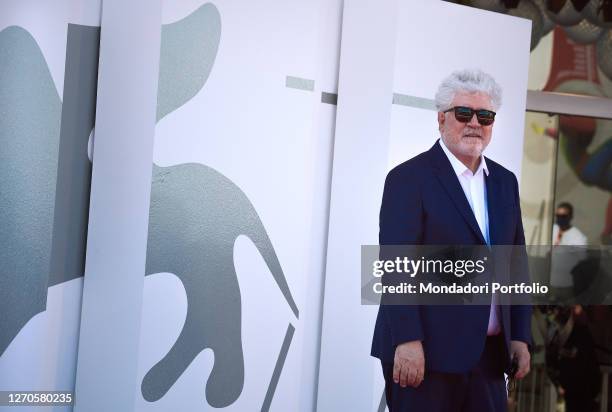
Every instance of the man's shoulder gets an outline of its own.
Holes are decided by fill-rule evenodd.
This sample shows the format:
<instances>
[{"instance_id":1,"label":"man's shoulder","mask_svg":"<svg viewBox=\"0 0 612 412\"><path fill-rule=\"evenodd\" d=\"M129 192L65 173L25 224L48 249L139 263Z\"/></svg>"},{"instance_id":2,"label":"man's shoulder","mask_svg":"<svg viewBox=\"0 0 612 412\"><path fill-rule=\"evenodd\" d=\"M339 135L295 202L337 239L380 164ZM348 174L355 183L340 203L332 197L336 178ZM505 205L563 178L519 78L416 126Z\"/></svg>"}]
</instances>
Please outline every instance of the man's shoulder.
<instances>
[{"instance_id":1,"label":"man's shoulder","mask_svg":"<svg viewBox=\"0 0 612 412\"><path fill-rule=\"evenodd\" d=\"M500 164L485 156L487 168L489 169L489 173L493 176L495 176L504 180L516 180L516 177L514 173Z\"/></svg>"},{"instance_id":2,"label":"man's shoulder","mask_svg":"<svg viewBox=\"0 0 612 412\"><path fill-rule=\"evenodd\" d=\"M388 174L386 178L398 178L407 177L414 178L423 174L430 166L430 162L428 156L428 152L424 152L412 158L407 160L391 169Z\"/></svg>"}]
</instances>

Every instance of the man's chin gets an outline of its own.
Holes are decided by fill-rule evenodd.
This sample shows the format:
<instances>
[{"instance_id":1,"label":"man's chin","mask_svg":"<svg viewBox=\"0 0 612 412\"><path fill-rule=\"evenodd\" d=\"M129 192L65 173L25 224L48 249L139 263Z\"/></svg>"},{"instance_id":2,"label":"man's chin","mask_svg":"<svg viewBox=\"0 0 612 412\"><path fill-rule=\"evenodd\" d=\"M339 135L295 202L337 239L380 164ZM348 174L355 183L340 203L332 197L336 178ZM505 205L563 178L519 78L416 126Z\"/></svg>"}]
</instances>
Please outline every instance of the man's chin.
<instances>
[{"instance_id":1,"label":"man's chin","mask_svg":"<svg viewBox=\"0 0 612 412\"><path fill-rule=\"evenodd\" d=\"M462 145L460 152L464 155L466 156L475 157L480 157L482 153L484 148L483 148L482 144L477 144L475 145Z\"/></svg>"}]
</instances>

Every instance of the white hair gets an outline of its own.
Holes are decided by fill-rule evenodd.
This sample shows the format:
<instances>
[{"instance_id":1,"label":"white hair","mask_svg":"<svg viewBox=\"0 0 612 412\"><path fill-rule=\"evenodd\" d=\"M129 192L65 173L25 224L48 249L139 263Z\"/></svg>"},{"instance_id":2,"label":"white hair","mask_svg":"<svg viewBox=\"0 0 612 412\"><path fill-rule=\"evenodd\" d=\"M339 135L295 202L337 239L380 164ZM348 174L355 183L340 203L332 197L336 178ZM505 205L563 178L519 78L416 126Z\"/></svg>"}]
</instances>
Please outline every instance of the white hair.
<instances>
[{"instance_id":1,"label":"white hair","mask_svg":"<svg viewBox=\"0 0 612 412\"><path fill-rule=\"evenodd\" d=\"M460 92L475 93L480 92L488 95L495 112L501 106L502 100L502 89L492 76L479 69L464 69L455 71L441 82L435 96L435 103L438 111L444 111L450 108L456 93Z\"/></svg>"}]
</instances>

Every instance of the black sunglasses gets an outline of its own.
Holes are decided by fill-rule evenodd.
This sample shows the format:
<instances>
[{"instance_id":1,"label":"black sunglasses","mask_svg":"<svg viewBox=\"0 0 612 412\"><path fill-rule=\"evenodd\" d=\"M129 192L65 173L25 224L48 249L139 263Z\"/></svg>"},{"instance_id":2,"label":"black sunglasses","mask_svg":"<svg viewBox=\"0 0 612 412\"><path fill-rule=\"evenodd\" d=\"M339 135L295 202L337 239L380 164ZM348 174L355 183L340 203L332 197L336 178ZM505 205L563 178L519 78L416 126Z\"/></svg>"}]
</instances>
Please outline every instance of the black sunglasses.
<instances>
[{"instance_id":1,"label":"black sunglasses","mask_svg":"<svg viewBox=\"0 0 612 412\"><path fill-rule=\"evenodd\" d=\"M480 125L487 126L493 124L495 117L496 113L492 111L483 109L473 109L468 107L462 106L456 106L443 112L454 111L454 115L457 121L464 123L469 123L475 114Z\"/></svg>"}]
</instances>

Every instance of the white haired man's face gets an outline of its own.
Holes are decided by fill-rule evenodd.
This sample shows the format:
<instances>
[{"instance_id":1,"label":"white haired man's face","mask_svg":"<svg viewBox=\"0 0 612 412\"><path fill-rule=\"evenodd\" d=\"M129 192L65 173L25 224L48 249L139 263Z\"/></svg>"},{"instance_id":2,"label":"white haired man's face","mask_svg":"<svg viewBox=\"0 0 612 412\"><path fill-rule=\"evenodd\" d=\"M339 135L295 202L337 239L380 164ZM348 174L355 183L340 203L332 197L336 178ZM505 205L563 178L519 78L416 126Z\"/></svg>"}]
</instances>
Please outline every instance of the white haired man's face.
<instances>
[{"instance_id":1,"label":"white haired man's face","mask_svg":"<svg viewBox=\"0 0 612 412\"><path fill-rule=\"evenodd\" d=\"M490 142L492 133L493 125L485 126L479 124L475 114L468 123L462 123L455 118L453 111L445 112L438 112L439 131L445 144L452 153L459 158L465 157L470 158L476 158L480 156ZM493 110L490 97L485 93L478 92L474 93L462 92L457 92L450 107L463 106L475 109L480 109Z\"/></svg>"}]
</instances>

